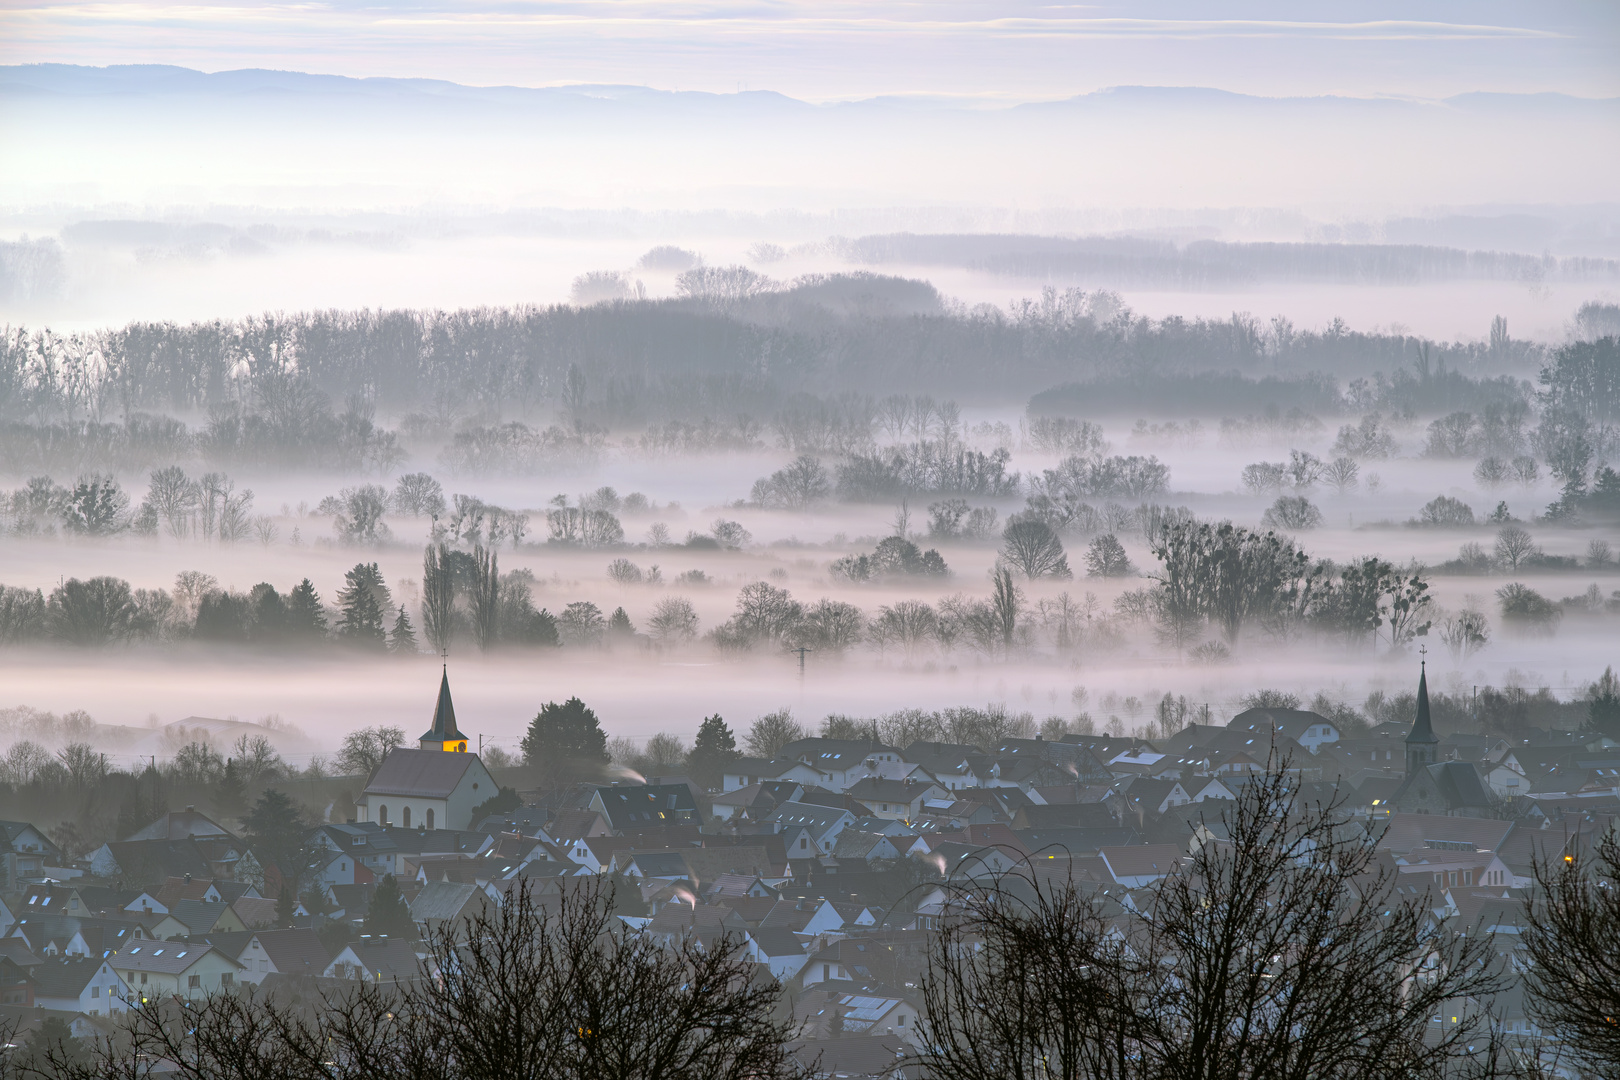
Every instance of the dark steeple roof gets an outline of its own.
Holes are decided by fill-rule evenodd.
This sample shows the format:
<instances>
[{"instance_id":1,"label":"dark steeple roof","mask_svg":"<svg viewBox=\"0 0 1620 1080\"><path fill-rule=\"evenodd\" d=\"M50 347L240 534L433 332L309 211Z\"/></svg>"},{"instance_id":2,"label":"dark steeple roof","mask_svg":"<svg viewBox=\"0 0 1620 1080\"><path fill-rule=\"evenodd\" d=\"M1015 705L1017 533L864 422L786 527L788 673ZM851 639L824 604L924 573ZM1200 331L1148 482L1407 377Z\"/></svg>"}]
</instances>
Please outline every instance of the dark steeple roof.
<instances>
[{"instance_id":1,"label":"dark steeple roof","mask_svg":"<svg viewBox=\"0 0 1620 1080\"><path fill-rule=\"evenodd\" d=\"M1405 741L1408 744L1437 744L1439 740L1432 730L1430 714L1430 705L1426 682L1426 660L1420 674L1420 683L1417 693L1416 714L1413 726Z\"/></svg>"},{"instance_id":2,"label":"dark steeple roof","mask_svg":"<svg viewBox=\"0 0 1620 1080\"><path fill-rule=\"evenodd\" d=\"M443 674L431 728L418 741L437 743L457 741L465 739L458 729L449 687L446 668Z\"/></svg>"}]
</instances>

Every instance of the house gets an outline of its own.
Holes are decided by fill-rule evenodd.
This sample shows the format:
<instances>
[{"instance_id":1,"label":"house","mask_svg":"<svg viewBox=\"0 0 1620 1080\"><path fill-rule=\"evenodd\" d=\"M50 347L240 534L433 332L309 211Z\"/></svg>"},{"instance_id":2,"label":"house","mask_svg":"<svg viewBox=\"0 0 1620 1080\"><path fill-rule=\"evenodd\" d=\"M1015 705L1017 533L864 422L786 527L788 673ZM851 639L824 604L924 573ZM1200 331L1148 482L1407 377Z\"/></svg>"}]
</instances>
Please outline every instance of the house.
<instances>
[{"instance_id":1,"label":"house","mask_svg":"<svg viewBox=\"0 0 1620 1080\"><path fill-rule=\"evenodd\" d=\"M1324 745L1337 742L1340 737L1339 728L1330 720L1312 711L1287 708L1250 708L1234 716L1227 726L1229 730L1245 731L1269 736L1274 733L1288 736L1312 754L1317 754Z\"/></svg>"},{"instance_id":2,"label":"house","mask_svg":"<svg viewBox=\"0 0 1620 1080\"><path fill-rule=\"evenodd\" d=\"M871 740L848 740L813 737L790 742L782 748L778 757L803 763L816 773L811 782L832 791L841 792L866 776L882 775L882 770L892 770L904 762L899 751ZM779 775L771 779L797 778Z\"/></svg>"},{"instance_id":3,"label":"house","mask_svg":"<svg viewBox=\"0 0 1620 1080\"><path fill-rule=\"evenodd\" d=\"M872 815L893 820L911 821L920 816L921 805L925 799L944 799L950 794L945 787L936 783L866 777L857 781L847 789L847 794L869 808Z\"/></svg>"},{"instance_id":4,"label":"house","mask_svg":"<svg viewBox=\"0 0 1620 1080\"><path fill-rule=\"evenodd\" d=\"M45 1009L81 1013L92 1016L114 1016L124 1011L130 992L129 986L113 969L111 959L71 957L41 963L33 972L34 987L32 1004Z\"/></svg>"},{"instance_id":5,"label":"house","mask_svg":"<svg viewBox=\"0 0 1620 1080\"><path fill-rule=\"evenodd\" d=\"M332 960L315 931L306 927L252 931L243 934L220 935L210 939L213 945L242 965L240 981L259 984L272 974L295 976L318 976L325 972Z\"/></svg>"},{"instance_id":6,"label":"house","mask_svg":"<svg viewBox=\"0 0 1620 1080\"><path fill-rule=\"evenodd\" d=\"M1122 789L1123 805L1130 816L1136 818L1139 823L1146 817L1161 814L1173 807L1186 805L1192 801L1192 797L1180 781L1142 777L1133 779Z\"/></svg>"},{"instance_id":7,"label":"house","mask_svg":"<svg viewBox=\"0 0 1620 1080\"><path fill-rule=\"evenodd\" d=\"M686 783L653 785L614 785L595 788L587 807L603 816L615 832L624 833L681 824L703 825L692 790Z\"/></svg>"},{"instance_id":8,"label":"house","mask_svg":"<svg viewBox=\"0 0 1620 1080\"><path fill-rule=\"evenodd\" d=\"M1173 844L1147 844L1125 847L1103 847L1098 854L1115 882L1131 888L1142 887L1162 879L1175 870L1183 853L1183 847Z\"/></svg>"},{"instance_id":9,"label":"house","mask_svg":"<svg viewBox=\"0 0 1620 1080\"><path fill-rule=\"evenodd\" d=\"M36 982L33 973L38 964L25 968L9 957L0 957L0 1006L11 1006L19 1008L32 1008L35 1003Z\"/></svg>"},{"instance_id":10,"label":"house","mask_svg":"<svg viewBox=\"0 0 1620 1080\"><path fill-rule=\"evenodd\" d=\"M798 936L785 927L756 927L747 931L744 937L744 949L748 956L756 962L766 965L773 977L783 981L797 975L809 959Z\"/></svg>"},{"instance_id":11,"label":"house","mask_svg":"<svg viewBox=\"0 0 1620 1080\"><path fill-rule=\"evenodd\" d=\"M914 1038L916 1030L917 1007L904 997L856 991L839 995L838 1005L843 1032L856 1036L884 1035Z\"/></svg>"},{"instance_id":12,"label":"house","mask_svg":"<svg viewBox=\"0 0 1620 1080\"><path fill-rule=\"evenodd\" d=\"M401 851L394 834L375 822L351 822L346 824L324 825L316 829L313 839L335 854L347 855L347 860L338 860L336 879L331 884L347 883L353 885L357 870L363 867L374 879L389 874L399 875L402 871Z\"/></svg>"},{"instance_id":13,"label":"house","mask_svg":"<svg viewBox=\"0 0 1620 1080\"><path fill-rule=\"evenodd\" d=\"M170 906L169 916L185 925L190 935L245 931L247 927L230 905L220 902L181 900Z\"/></svg>"},{"instance_id":14,"label":"house","mask_svg":"<svg viewBox=\"0 0 1620 1080\"><path fill-rule=\"evenodd\" d=\"M755 784L773 782L791 783L806 786L818 784L821 779L820 774L803 762L786 758L766 759L745 756L734 759L725 766L722 775L722 792L730 792Z\"/></svg>"},{"instance_id":15,"label":"house","mask_svg":"<svg viewBox=\"0 0 1620 1080\"><path fill-rule=\"evenodd\" d=\"M373 822L383 827L465 830L471 827L474 809L497 793L499 786L476 754L405 748L395 748L380 763L355 805L360 823Z\"/></svg>"},{"instance_id":16,"label":"house","mask_svg":"<svg viewBox=\"0 0 1620 1080\"><path fill-rule=\"evenodd\" d=\"M902 851L893 838L881 834L864 832L851 828L839 833L832 855L838 861L865 862L893 861L901 858Z\"/></svg>"},{"instance_id":17,"label":"house","mask_svg":"<svg viewBox=\"0 0 1620 1080\"><path fill-rule=\"evenodd\" d=\"M1513 887L1514 874L1497 854L1492 852L1419 849L1397 859L1397 872L1401 875L1427 875L1436 886L1449 889L1482 887L1504 889Z\"/></svg>"},{"instance_id":18,"label":"house","mask_svg":"<svg viewBox=\"0 0 1620 1080\"><path fill-rule=\"evenodd\" d=\"M455 932L459 934L466 923L480 915L493 901L485 890L474 884L439 881L427 883L410 902L411 917L425 937L453 924L460 924Z\"/></svg>"},{"instance_id":19,"label":"house","mask_svg":"<svg viewBox=\"0 0 1620 1080\"><path fill-rule=\"evenodd\" d=\"M784 839L787 858L796 859L810 856L832 854L838 834L856 820L856 815L845 809L798 803L785 803L765 819Z\"/></svg>"},{"instance_id":20,"label":"house","mask_svg":"<svg viewBox=\"0 0 1620 1080\"><path fill-rule=\"evenodd\" d=\"M875 926L882 914L881 910L861 903L836 901L823 899L815 908L799 932L812 936Z\"/></svg>"},{"instance_id":21,"label":"house","mask_svg":"<svg viewBox=\"0 0 1620 1080\"><path fill-rule=\"evenodd\" d=\"M949 791L981 787L989 777L991 762L977 747L970 745L923 741L916 741L907 746L902 755L904 760L918 763L926 772Z\"/></svg>"},{"instance_id":22,"label":"house","mask_svg":"<svg viewBox=\"0 0 1620 1080\"><path fill-rule=\"evenodd\" d=\"M205 814L199 812L192 806L187 806L184 811L166 813L154 822L124 838L123 842L151 841L155 840L172 841L201 838L228 838L233 836L230 832Z\"/></svg>"},{"instance_id":23,"label":"house","mask_svg":"<svg viewBox=\"0 0 1620 1080\"><path fill-rule=\"evenodd\" d=\"M46 877L46 868L62 866L64 859L59 847L34 825L24 822L0 821L0 834L4 841L0 846L0 889L11 891L19 888L26 882Z\"/></svg>"},{"instance_id":24,"label":"house","mask_svg":"<svg viewBox=\"0 0 1620 1080\"><path fill-rule=\"evenodd\" d=\"M348 943L322 972L323 977L387 983L415 980L423 973L423 963L409 943L397 938L363 936L360 941Z\"/></svg>"},{"instance_id":25,"label":"house","mask_svg":"<svg viewBox=\"0 0 1620 1080\"><path fill-rule=\"evenodd\" d=\"M797 801L806 793L802 784L784 781L765 781L726 791L709 799L710 817L716 821L749 820L756 821L766 816L784 802Z\"/></svg>"},{"instance_id":26,"label":"house","mask_svg":"<svg viewBox=\"0 0 1620 1080\"><path fill-rule=\"evenodd\" d=\"M192 943L155 941L135 943L108 958L111 968L128 988L130 996L144 1002L157 995L201 998L210 994L231 989L237 982L243 966L209 945Z\"/></svg>"}]
</instances>

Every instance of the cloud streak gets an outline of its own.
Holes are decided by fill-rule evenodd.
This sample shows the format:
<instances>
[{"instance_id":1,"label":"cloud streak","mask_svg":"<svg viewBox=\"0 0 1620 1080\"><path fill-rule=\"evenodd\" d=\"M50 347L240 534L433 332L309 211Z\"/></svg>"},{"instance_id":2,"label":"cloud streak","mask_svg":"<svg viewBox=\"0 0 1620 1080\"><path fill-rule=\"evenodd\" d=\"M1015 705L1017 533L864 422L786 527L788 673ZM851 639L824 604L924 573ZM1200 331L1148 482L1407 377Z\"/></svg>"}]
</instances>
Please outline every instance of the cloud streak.
<instances>
[{"instance_id":1,"label":"cloud streak","mask_svg":"<svg viewBox=\"0 0 1620 1080\"><path fill-rule=\"evenodd\" d=\"M630 81L669 88L735 89L740 82L818 99L901 92L1059 96L1120 82L1192 83L1267 93L1463 91L1473 89L1553 89L1598 95L1615 90L1602 42L1614 39L1609 17L1557 6L1535 9L1468 8L1469 19L1447 18L1453 7L1433 4L1370 10L1342 6L1304 20L1293 9L1246 5L1231 18L1207 18L1207 6L1178 3L1068 7L1029 3L876 4L575 2L274 3L34 2L0 6L0 57L9 62L179 62L215 70L255 64L358 75L432 75L475 84Z\"/></svg>"}]
</instances>

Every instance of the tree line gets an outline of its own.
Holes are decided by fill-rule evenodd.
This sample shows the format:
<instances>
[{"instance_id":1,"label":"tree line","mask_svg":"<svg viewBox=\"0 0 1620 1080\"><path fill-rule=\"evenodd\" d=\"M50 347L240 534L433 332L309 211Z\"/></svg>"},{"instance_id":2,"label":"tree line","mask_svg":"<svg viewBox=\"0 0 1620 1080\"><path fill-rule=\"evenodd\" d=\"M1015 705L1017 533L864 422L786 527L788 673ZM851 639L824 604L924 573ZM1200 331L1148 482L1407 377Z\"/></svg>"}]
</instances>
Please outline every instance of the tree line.
<instances>
[{"instance_id":1,"label":"tree line","mask_svg":"<svg viewBox=\"0 0 1620 1080\"><path fill-rule=\"evenodd\" d=\"M387 438L368 429L370 408L417 415L429 426L450 413L522 416L553 407L574 419L614 427L772 411L794 392L829 386L866 393L905 393L922 381L951 393L1029 393L1076 376L1174 390L1174 375L1271 367L1339 373L1401 370L1416 348L1430 349L1454 371L1497 363L1504 350L1425 343L1406 335L1352 332L1338 320L1322 331L1298 330L1288 320L1148 318L1133 314L1109 293L1053 292L1010 309L866 311L857 316L829 317L825 280L757 295L629 301L595 305L420 311L308 312L183 324L139 322L85 334L7 326L0 334L0 416L44 422L130 422L138 413L207 414L210 438L234 454L272 445L282 453L359 455L388 453Z\"/></svg>"}]
</instances>

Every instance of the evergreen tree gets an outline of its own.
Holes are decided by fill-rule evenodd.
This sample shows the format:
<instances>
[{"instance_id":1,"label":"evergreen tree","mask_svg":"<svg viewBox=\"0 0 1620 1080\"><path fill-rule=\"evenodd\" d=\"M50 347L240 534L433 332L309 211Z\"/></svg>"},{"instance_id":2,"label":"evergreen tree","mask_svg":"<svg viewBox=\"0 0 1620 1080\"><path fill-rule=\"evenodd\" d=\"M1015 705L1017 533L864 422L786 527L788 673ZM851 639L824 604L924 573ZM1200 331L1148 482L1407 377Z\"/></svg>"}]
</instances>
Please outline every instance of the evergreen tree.
<instances>
[{"instance_id":1,"label":"evergreen tree","mask_svg":"<svg viewBox=\"0 0 1620 1080\"><path fill-rule=\"evenodd\" d=\"M269 788L257 801L249 812L241 818L244 836L262 865L275 864L281 874L282 888L278 898L278 920L282 917L285 904L287 921L281 925L290 925L291 905L299 895L301 885L320 858L320 850L310 837L313 825L301 807L280 791Z\"/></svg>"},{"instance_id":2,"label":"evergreen tree","mask_svg":"<svg viewBox=\"0 0 1620 1080\"><path fill-rule=\"evenodd\" d=\"M283 625L289 639L308 641L325 637L328 629L326 617L320 597L309 579L305 577L288 595L284 604Z\"/></svg>"},{"instance_id":3,"label":"evergreen tree","mask_svg":"<svg viewBox=\"0 0 1620 1080\"><path fill-rule=\"evenodd\" d=\"M234 758L227 760L218 788L216 803L223 816L235 816L240 814L245 806L246 783L243 775L243 771Z\"/></svg>"},{"instance_id":4,"label":"evergreen tree","mask_svg":"<svg viewBox=\"0 0 1620 1080\"><path fill-rule=\"evenodd\" d=\"M569 763L605 764L611 759L606 749L607 737L595 713L575 696L560 705L554 702L547 703L532 721L521 744L526 765L547 766Z\"/></svg>"},{"instance_id":5,"label":"evergreen tree","mask_svg":"<svg viewBox=\"0 0 1620 1080\"><path fill-rule=\"evenodd\" d=\"M700 726L687 761L688 772L693 779L708 789L718 788L723 780L723 771L726 765L739 757L734 734L720 715L716 714L705 719Z\"/></svg>"},{"instance_id":6,"label":"evergreen tree","mask_svg":"<svg viewBox=\"0 0 1620 1080\"><path fill-rule=\"evenodd\" d=\"M387 634L384 624L384 606L379 600L379 593L387 596L377 564L358 564L345 574L345 587L337 594L341 612L336 634L340 637L368 648L386 648Z\"/></svg>"},{"instance_id":7,"label":"evergreen tree","mask_svg":"<svg viewBox=\"0 0 1620 1080\"><path fill-rule=\"evenodd\" d=\"M1587 730L1612 738L1620 739L1620 682L1610 665L1593 686L1589 694Z\"/></svg>"},{"instance_id":8,"label":"evergreen tree","mask_svg":"<svg viewBox=\"0 0 1620 1080\"><path fill-rule=\"evenodd\" d=\"M609 636L618 639L629 639L634 637L635 629L624 608L620 605L610 616L607 629Z\"/></svg>"},{"instance_id":9,"label":"evergreen tree","mask_svg":"<svg viewBox=\"0 0 1620 1080\"><path fill-rule=\"evenodd\" d=\"M261 582L252 589L249 595L251 614L250 636L256 641L276 642L282 639L286 631L287 614L285 601L271 584Z\"/></svg>"},{"instance_id":10,"label":"evergreen tree","mask_svg":"<svg viewBox=\"0 0 1620 1080\"><path fill-rule=\"evenodd\" d=\"M415 654L418 650L417 639L405 609L402 604L398 610L389 641L389 651L398 654Z\"/></svg>"},{"instance_id":11,"label":"evergreen tree","mask_svg":"<svg viewBox=\"0 0 1620 1080\"><path fill-rule=\"evenodd\" d=\"M376 885L364 923L363 932L374 937L385 936L413 940L416 936L416 927L407 904L393 874L384 874Z\"/></svg>"}]
</instances>

